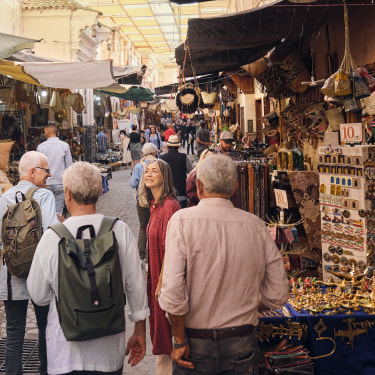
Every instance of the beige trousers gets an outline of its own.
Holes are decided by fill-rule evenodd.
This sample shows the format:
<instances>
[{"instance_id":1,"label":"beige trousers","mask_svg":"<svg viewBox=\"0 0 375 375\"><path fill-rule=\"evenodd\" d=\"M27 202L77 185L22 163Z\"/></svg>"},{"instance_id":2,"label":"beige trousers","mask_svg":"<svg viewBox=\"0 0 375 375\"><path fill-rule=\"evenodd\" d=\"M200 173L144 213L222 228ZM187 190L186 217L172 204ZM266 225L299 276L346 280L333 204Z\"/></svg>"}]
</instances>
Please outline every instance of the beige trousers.
<instances>
[{"instance_id":1,"label":"beige trousers","mask_svg":"<svg viewBox=\"0 0 375 375\"><path fill-rule=\"evenodd\" d=\"M157 355L156 358L156 375L172 375L172 359L170 355Z\"/></svg>"}]
</instances>

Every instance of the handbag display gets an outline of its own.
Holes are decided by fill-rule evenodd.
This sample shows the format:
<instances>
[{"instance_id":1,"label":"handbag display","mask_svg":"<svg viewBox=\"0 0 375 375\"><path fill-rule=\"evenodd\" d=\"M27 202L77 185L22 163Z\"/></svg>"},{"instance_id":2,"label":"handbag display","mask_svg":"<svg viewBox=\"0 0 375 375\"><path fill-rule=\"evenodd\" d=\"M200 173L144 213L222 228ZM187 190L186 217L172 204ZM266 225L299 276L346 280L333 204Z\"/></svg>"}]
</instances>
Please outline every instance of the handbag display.
<instances>
[{"instance_id":1,"label":"handbag display","mask_svg":"<svg viewBox=\"0 0 375 375\"><path fill-rule=\"evenodd\" d=\"M346 96L352 94L352 87L351 82L349 78L349 74L340 69L337 73L335 79L335 89L334 94L337 96Z\"/></svg>"}]
</instances>

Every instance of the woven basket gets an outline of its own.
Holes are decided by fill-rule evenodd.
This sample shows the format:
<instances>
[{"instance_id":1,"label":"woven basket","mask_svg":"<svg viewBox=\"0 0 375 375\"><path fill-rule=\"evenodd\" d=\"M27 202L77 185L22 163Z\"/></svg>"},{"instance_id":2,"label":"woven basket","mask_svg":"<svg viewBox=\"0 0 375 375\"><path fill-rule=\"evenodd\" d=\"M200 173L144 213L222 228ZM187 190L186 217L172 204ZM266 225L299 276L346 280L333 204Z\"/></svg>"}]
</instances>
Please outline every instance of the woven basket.
<instances>
[{"instance_id":1,"label":"woven basket","mask_svg":"<svg viewBox=\"0 0 375 375\"><path fill-rule=\"evenodd\" d=\"M202 100L205 105L212 105L216 102L218 94L217 92L210 92L210 93L206 91L202 91L201 94Z\"/></svg>"},{"instance_id":2,"label":"woven basket","mask_svg":"<svg viewBox=\"0 0 375 375\"><path fill-rule=\"evenodd\" d=\"M333 108L333 109L328 110L325 112L329 125L328 131L339 131L340 129L340 124L346 123L343 114L341 110L337 108Z\"/></svg>"}]
</instances>

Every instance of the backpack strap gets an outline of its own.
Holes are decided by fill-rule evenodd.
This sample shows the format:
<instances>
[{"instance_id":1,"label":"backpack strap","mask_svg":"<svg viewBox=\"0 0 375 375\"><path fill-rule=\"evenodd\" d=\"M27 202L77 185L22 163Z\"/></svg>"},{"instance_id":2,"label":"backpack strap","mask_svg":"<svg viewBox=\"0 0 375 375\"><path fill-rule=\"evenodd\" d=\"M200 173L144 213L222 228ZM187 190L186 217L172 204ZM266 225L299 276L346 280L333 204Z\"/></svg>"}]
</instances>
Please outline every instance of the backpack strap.
<instances>
[{"instance_id":1,"label":"backpack strap","mask_svg":"<svg viewBox=\"0 0 375 375\"><path fill-rule=\"evenodd\" d=\"M59 223L48 227L53 230L60 238L64 238L75 239L71 233L66 227L63 223Z\"/></svg>"},{"instance_id":2,"label":"backpack strap","mask_svg":"<svg viewBox=\"0 0 375 375\"><path fill-rule=\"evenodd\" d=\"M34 187L36 188L30 188L27 192L25 196L27 200L31 198L35 192L37 190L41 188L38 187Z\"/></svg>"},{"instance_id":3,"label":"backpack strap","mask_svg":"<svg viewBox=\"0 0 375 375\"><path fill-rule=\"evenodd\" d=\"M100 227L97 236L98 236L102 235L112 230L113 227L116 221L120 219L113 217L104 216Z\"/></svg>"}]
</instances>

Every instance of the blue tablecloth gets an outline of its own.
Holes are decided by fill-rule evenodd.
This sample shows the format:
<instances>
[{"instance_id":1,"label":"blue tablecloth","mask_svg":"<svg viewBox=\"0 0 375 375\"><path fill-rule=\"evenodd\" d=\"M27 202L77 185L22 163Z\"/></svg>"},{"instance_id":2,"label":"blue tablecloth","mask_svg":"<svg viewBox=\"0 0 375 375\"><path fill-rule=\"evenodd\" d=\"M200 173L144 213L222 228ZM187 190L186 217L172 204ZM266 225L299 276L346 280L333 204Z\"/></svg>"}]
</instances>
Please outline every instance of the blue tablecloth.
<instances>
[{"instance_id":1,"label":"blue tablecloth","mask_svg":"<svg viewBox=\"0 0 375 375\"><path fill-rule=\"evenodd\" d=\"M313 360L315 369L313 374L320 375L375 375L375 315L370 315L361 311L354 311L350 315L343 313L332 315L321 314L313 315L305 311L298 313L288 305L287 305L292 317L262 318L259 320L265 324L273 324L274 326L285 325L289 319L294 322L299 322L301 325L306 324L308 335L307 339L301 339L300 343L310 350L310 356L315 357L327 354L334 348L333 343L329 340L317 340L318 334L313 328L322 320L327 327L325 331L321 333L321 337L329 337L334 339L336 343L336 350L332 356ZM353 348L352 348L348 337L337 336L338 330L346 336L353 334ZM372 326L366 327L366 322L371 322ZM260 343L262 348L266 342ZM294 337L291 341L298 342ZM272 341L278 340L282 340L278 337ZM364 322L363 326L357 323ZM367 329L368 334L364 333Z\"/></svg>"}]
</instances>

